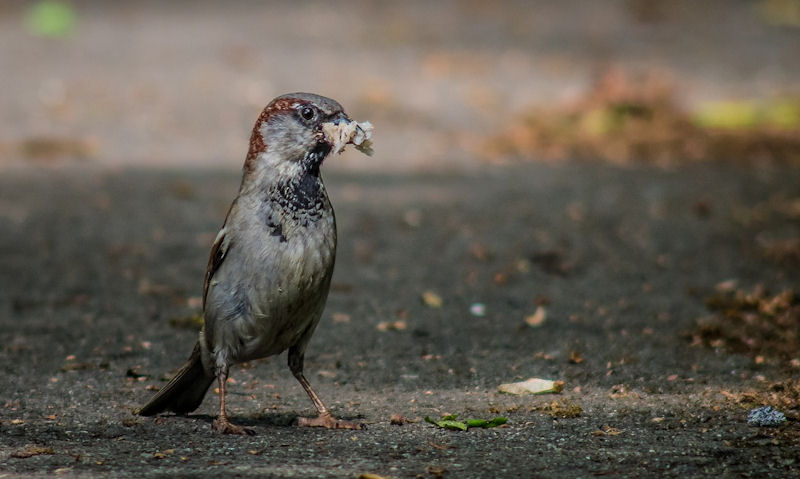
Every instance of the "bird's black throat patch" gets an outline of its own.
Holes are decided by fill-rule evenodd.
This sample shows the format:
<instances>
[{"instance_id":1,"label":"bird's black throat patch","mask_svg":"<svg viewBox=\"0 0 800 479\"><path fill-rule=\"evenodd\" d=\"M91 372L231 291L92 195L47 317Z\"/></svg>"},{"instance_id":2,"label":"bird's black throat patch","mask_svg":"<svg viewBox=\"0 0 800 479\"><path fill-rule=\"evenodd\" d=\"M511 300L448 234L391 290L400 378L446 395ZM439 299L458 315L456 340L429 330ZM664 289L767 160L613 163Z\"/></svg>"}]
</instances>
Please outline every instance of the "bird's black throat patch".
<instances>
[{"instance_id":1,"label":"bird's black throat patch","mask_svg":"<svg viewBox=\"0 0 800 479\"><path fill-rule=\"evenodd\" d=\"M319 143L315 148L298 160L303 166L302 171L299 175L277 182L268 193L268 200L280 210L282 214L276 215L271 214L267 221L272 235L278 237L283 242L287 241L284 229L279 218L288 219L299 222L300 226L307 226L311 222L321 217L328 205L327 198L320 174L320 166L325 157L329 154L331 147L325 143Z\"/></svg>"},{"instance_id":2,"label":"bird's black throat patch","mask_svg":"<svg viewBox=\"0 0 800 479\"><path fill-rule=\"evenodd\" d=\"M282 208L285 212L298 213L310 213L321 208L323 203L324 192L321 180L319 176L319 169L314 172L308 172L297 178L293 178L278 185L276 193L273 198Z\"/></svg>"},{"instance_id":3,"label":"bird's black throat patch","mask_svg":"<svg viewBox=\"0 0 800 479\"><path fill-rule=\"evenodd\" d=\"M308 174L319 175L319 169L323 161L332 150L332 146L326 142L319 141L312 150L306 153L300 160L304 171Z\"/></svg>"}]
</instances>

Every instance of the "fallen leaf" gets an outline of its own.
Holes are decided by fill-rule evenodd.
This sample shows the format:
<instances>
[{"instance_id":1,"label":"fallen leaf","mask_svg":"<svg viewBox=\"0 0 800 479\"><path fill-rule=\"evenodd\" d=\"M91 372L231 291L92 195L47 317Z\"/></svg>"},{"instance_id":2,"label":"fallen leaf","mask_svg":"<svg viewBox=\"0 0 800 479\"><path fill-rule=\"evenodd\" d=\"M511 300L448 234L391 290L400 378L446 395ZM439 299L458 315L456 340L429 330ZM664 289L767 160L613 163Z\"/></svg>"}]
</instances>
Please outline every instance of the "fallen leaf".
<instances>
[{"instance_id":1,"label":"fallen leaf","mask_svg":"<svg viewBox=\"0 0 800 479\"><path fill-rule=\"evenodd\" d=\"M574 364L578 364L582 363L584 359L583 358L580 352L574 350L570 352L570 357L569 361Z\"/></svg>"},{"instance_id":2,"label":"fallen leaf","mask_svg":"<svg viewBox=\"0 0 800 479\"><path fill-rule=\"evenodd\" d=\"M454 430L461 430L466 431L468 427L464 422L458 421L456 419L458 415L450 415L444 416L441 420L437 421L433 420L429 416L425 416L424 420L429 423L437 426L441 428L449 429Z\"/></svg>"},{"instance_id":3,"label":"fallen leaf","mask_svg":"<svg viewBox=\"0 0 800 479\"><path fill-rule=\"evenodd\" d=\"M441 308L443 304L442 298L437 294L429 290L422 293L422 297L423 303L427 306L431 308Z\"/></svg>"},{"instance_id":4,"label":"fallen leaf","mask_svg":"<svg viewBox=\"0 0 800 479\"><path fill-rule=\"evenodd\" d=\"M442 428L454 430L460 430L465 431L469 428L473 428L477 427L482 428L490 428L500 426L507 423L507 418L499 416L491 419L492 420L478 419L469 419L462 421L457 420L458 415L456 414L444 416L441 420L436 421L427 416L424 418L426 422L430 423Z\"/></svg>"},{"instance_id":5,"label":"fallen leaf","mask_svg":"<svg viewBox=\"0 0 800 479\"><path fill-rule=\"evenodd\" d=\"M416 422L416 421L399 414L392 414L390 417L390 424L395 425L402 425Z\"/></svg>"},{"instance_id":6,"label":"fallen leaf","mask_svg":"<svg viewBox=\"0 0 800 479\"><path fill-rule=\"evenodd\" d=\"M564 381L556 381L538 378L531 378L525 381L514 383L508 383L499 385L498 390L503 393L518 395L531 394L560 393L563 389L564 385Z\"/></svg>"},{"instance_id":7,"label":"fallen leaf","mask_svg":"<svg viewBox=\"0 0 800 479\"><path fill-rule=\"evenodd\" d=\"M564 419L580 417L582 413L582 407L576 403L562 399L562 400L549 403L532 408L532 411L537 411L542 412L554 418L559 418Z\"/></svg>"},{"instance_id":8,"label":"fallen leaf","mask_svg":"<svg viewBox=\"0 0 800 479\"><path fill-rule=\"evenodd\" d=\"M469 419L466 421L468 428L478 427L483 428L490 428L497 427L503 425L507 423L507 418L499 416L490 420L478 419Z\"/></svg>"},{"instance_id":9,"label":"fallen leaf","mask_svg":"<svg viewBox=\"0 0 800 479\"><path fill-rule=\"evenodd\" d=\"M404 330L408 327L406 321L402 320L395 321L385 321L378 323L377 328L380 331L399 331Z\"/></svg>"},{"instance_id":10,"label":"fallen leaf","mask_svg":"<svg viewBox=\"0 0 800 479\"><path fill-rule=\"evenodd\" d=\"M597 430L592 432L593 435L598 436L615 436L621 434L622 430L606 425Z\"/></svg>"},{"instance_id":11,"label":"fallen leaf","mask_svg":"<svg viewBox=\"0 0 800 479\"><path fill-rule=\"evenodd\" d=\"M49 447L39 446L30 446L26 448L16 451L11 454L11 457L18 458L29 458L31 457L45 454L50 455L55 453L53 448Z\"/></svg>"},{"instance_id":12,"label":"fallen leaf","mask_svg":"<svg viewBox=\"0 0 800 479\"><path fill-rule=\"evenodd\" d=\"M545 322L547 313L546 314L546 309L542 306L538 306L534 314L525 317L525 321L529 326L534 327L539 327Z\"/></svg>"}]
</instances>

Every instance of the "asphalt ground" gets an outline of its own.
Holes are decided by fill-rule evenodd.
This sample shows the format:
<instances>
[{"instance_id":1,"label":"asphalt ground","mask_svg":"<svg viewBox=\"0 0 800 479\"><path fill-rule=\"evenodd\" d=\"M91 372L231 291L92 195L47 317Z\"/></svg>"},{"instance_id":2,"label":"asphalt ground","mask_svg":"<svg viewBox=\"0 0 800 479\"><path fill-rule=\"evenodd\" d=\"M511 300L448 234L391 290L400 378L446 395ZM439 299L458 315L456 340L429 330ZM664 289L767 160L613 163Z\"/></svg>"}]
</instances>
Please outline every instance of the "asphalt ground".
<instances>
[{"instance_id":1,"label":"asphalt ground","mask_svg":"<svg viewBox=\"0 0 800 479\"><path fill-rule=\"evenodd\" d=\"M191 317L196 314L207 252L239 181L238 172L74 168L46 171L18 171L1 177L2 205L1 349L0 472L12 476L158 477L166 474L277 477L356 477L363 472L395 477L568 477L660 475L690 477L789 477L796 469L798 428L794 417L776 429L747 426L747 407L731 398L736 393L767 390L770 383L798 376L784 365L691 344L689 334L699 318L709 315L703 300L720 282L731 281L746 289L760 283L774 290L797 284L798 268L768 260L759 245L760 236L785 232L787 221L743 221L772 197L796 195L796 171L784 169L740 169L710 163L676 170L624 169L589 163L483 169L454 175L331 174L326 178L339 223L340 248L328 307L307 352L306 373L335 414L368 424L364 431L335 431L298 428L292 421L314 409L285 364L285 355L233 368L229 407L233 420L257 430L254 437L222 437L210 429L217 402L213 391L197 412L187 417L140 418L132 414L188 355L195 338ZM514 396L497 393L497 385L533 377L565 381L562 394ZM444 431L421 420L446 414L469 418L507 417L506 427ZM543 323L533 328L524 321L541 306L547 314ZM415 422L393 426L390 416L401 415ZM425 292L437 294L442 306L422 300Z\"/></svg>"}]
</instances>

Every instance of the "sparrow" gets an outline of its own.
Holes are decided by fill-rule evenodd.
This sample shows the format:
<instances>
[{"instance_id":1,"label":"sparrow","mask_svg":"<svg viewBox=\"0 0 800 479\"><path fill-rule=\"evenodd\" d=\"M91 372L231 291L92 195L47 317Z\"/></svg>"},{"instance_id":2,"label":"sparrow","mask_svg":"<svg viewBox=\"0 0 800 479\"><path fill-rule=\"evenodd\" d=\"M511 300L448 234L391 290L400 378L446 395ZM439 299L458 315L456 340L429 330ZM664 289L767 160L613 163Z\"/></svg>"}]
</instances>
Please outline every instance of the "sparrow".
<instances>
[{"instance_id":1,"label":"sparrow","mask_svg":"<svg viewBox=\"0 0 800 479\"><path fill-rule=\"evenodd\" d=\"M183 415L197 409L215 379L219 389L219 412L212 429L226 434L253 434L252 430L231 423L226 410L226 388L230 367L235 364L279 354L288 348L288 366L315 406L319 416L312 418L298 418L298 425L360 430L362 424L334 418L303 374L304 353L321 317L329 290L335 259L337 236L334 211L328 197L320 171L323 161L331 154L340 153L348 143L370 155L372 125L351 120L337 101L311 93L292 93L277 97L264 108L254 125L238 194L231 204L224 222L212 245L203 287L203 311L204 323L190 357L173 378L138 411L138 415L151 416L167 410Z\"/></svg>"}]
</instances>

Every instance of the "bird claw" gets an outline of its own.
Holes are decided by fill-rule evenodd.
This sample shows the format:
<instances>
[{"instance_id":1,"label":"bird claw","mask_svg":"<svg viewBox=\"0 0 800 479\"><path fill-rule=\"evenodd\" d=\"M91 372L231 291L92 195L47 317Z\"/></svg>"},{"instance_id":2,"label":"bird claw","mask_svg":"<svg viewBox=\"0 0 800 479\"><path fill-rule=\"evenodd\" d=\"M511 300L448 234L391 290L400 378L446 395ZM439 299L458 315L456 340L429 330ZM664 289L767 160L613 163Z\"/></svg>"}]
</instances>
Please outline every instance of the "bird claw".
<instances>
[{"instance_id":1,"label":"bird claw","mask_svg":"<svg viewBox=\"0 0 800 479\"><path fill-rule=\"evenodd\" d=\"M212 424L214 430L218 432L223 434L242 435L255 435L255 431L251 429L236 425L233 424L226 420L215 419Z\"/></svg>"},{"instance_id":2,"label":"bird claw","mask_svg":"<svg viewBox=\"0 0 800 479\"><path fill-rule=\"evenodd\" d=\"M303 427L323 427L329 429L340 429L357 430L364 429L364 425L358 422L342 420L334 418L331 414L325 414L314 418L298 417L298 426Z\"/></svg>"}]
</instances>

